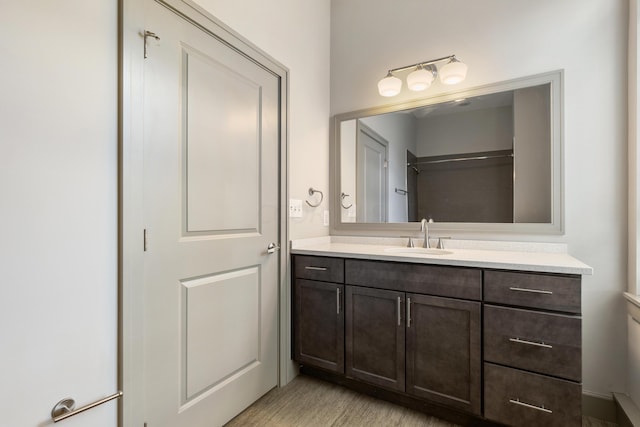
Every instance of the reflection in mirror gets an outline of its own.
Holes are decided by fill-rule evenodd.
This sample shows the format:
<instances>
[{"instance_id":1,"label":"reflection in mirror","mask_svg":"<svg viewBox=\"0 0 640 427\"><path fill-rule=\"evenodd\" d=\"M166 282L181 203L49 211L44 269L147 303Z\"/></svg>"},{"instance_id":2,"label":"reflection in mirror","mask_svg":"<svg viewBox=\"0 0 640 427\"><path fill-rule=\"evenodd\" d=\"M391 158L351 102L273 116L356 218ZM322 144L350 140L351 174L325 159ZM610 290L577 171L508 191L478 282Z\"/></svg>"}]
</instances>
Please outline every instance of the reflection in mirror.
<instances>
[{"instance_id":1,"label":"reflection in mirror","mask_svg":"<svg viewBox=\"0 0 640 427\"><path fill-rule=\"evenodd\" d=\"M382 111L368 111L344 114L336 117L337 153L339 157L339 221L348 227L348 223L405 223L427 218L439 223L471 225L476 229L482 229L482 224L498 225L503 224L531 224L527 231L535 230L535 224L546 225L546 231L560 231L560 113L559 86L561 74L557 72L446 96L434 101L425 100L416 104L387 108Z\"/></svg>"}]
</instances>

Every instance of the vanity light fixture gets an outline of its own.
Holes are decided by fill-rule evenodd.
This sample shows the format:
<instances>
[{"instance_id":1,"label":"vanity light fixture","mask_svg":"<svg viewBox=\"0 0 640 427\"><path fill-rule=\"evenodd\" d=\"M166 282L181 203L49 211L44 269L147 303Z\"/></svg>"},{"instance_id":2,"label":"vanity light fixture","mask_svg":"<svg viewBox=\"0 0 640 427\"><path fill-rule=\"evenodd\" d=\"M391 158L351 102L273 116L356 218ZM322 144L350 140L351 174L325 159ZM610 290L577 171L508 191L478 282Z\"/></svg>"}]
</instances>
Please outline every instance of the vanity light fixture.
<instances>
[{"instance_id":1,"label":"vanity light fixture","mask_svg":"<svg viewBox=\"0 0 640 427\"><path fill-rule=\"evenodd\" d=\"M382 79L378 82L378 88L380 95L387 97L391 97L396 95L400 92L402 85L402 81L398 78L392 75L390 70L386 77Z\"/></svg>"},{"instance_id":2,"label":"vanity light fixture","mask_svg":"<svg viewBox=\"0 0 640 427\"><path fill-rule=\"evenodd\" d=\"M421 91L427 89L432 83L438 75L442 83L450 85L459 83L465 79L467 71L467 65L457 59L454 54L449 56L422 62L389 70L387 75L378 82L378 88L380 95L387 97L391 97L400 93L402 86L402 80L393 74L396 73L413 70L407 77L407 85L410 90L415 91ZM435 63L448 61L438 69Z\"/></svg>"}]
</instances>

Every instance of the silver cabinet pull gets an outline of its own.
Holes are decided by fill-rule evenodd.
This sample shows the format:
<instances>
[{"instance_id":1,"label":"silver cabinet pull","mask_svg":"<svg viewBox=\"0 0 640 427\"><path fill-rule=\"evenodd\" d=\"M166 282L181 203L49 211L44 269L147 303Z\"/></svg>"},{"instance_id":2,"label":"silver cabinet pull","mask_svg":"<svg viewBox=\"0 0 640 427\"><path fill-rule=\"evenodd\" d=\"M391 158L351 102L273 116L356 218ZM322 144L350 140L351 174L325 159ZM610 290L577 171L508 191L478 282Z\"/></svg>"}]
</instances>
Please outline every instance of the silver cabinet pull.
<instances>
[{"instance_id":1,"label":"silver cabinet pull","mask_svg":"<svg viewBox=\"0 0 640 427\"><path fill-rule=\"evenodd\" d=\"M277 244L273 242L269 244L267 248L267 253L270 254L274 253L276 251L280 250L280 246Z\"/></svg>"},{"instance_id":2,"label":"silver cabinet pull","mask_svg":"<svg viewBox=\"0 0 640 427\"><path fill-rule=\"evenodd\" d=\"M340 310L341 306L340 301L340 288L336 288L336 298L337 314L340 314Z\"/></svg>"},{"instance_id":3,"label":"silver cabinet pull","mask_svg":"<svg viewBox=\"0 0 640 427\"><path fill-rule=\"evenodd\" d=\"M523 344L540 347L548 348L550 349L554 347L551 345L546 344L543 342L536 342L525 340L523 340L519 338L509 338L509 341L517 343Z\"/></svg>"},{"instance_id":4,"label":"silver cabinet pull","mask_svg":"<svg viewBox=\"0 0 640 427\"><path fill-rule=\"evenodd\" d=\"M401 326L402 322L401 321L401 297L397 297L397 325L400 326Z\"/></svg>"},{"instance_id":5,"label":"silver cabinet pull","mask_svg":"<svg viewBox=\"0 0 640 427\"><path fill-rule=\"evenodd\" d=\"M308 266L303 267L307 270L322 271L327 271L327 268L325 267L320 267Z\"/></svg>"},{"instance_id":6,"label":"silver cabinet pull","mask_svg":"<svg viewBox=\"0 0 640 427\"><path fill-rule=\"evenodd\" d=\"M552 291L533 289L515 287L508 288L512 291L527 292L541 294L553 294L553 292Z\"/></svg>"},{"instance_id":7,"label":"silver cabinet pull","mask_svg":"<svg viewBox=\"0 0 640 427\"><path fill-rule=\"evenodd\" d=\"M63 399L55 405L51 412L51 416L54 423L56 423L83 412L103 404L114 399L120 398L123 394L122 390L114 394L84 406L78 409L75 409L75 400L70 398Z\"/></svg>"},{"instance_id":8,"label":"silver cabinet pull","mask_svg":"<svg viewBox=\"0 0 640 427\"><path fill-rule=\"evenodd\" d=\"M510 403L520 405L529 408L537 410L548 413L553 413L553 411L544 407L544 405L542 406L538 406L526 403L521 401L517 398L514 400L515 399L510 399L509 401Z\"/></svg>"},{"instance_id":9,"label":"silver cabinet pull","mask_svg":"<svg viewBox=\"0 0 640 427\"><path fill-rule=\"evenodd\" d=\"M407 299L407 328L410 328L411 326L411 299L409 296Z\"/></svg>"}]
</instances>

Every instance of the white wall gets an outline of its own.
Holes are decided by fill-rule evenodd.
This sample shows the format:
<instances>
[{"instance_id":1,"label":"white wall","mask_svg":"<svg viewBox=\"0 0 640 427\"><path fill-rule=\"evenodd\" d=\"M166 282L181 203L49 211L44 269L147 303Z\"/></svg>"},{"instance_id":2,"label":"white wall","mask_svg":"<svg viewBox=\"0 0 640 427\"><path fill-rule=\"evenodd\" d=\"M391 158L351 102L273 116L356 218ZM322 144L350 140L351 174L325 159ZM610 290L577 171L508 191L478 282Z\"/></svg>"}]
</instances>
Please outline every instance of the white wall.
<instances>
[{"instance_id":1,"label":"white wall","mask_svg":"<svg viewBox=\"0 0 640 427\"><path fill-rule=\"evenodd\" d=\"M329 62L330 0L301 1L297 0L276 0L272 1L250 0L197 0L196 3L289 69L289 186L290 198L305 200L309 198L308 191L310 186L324 192L324 201L320 207L312 208L303 202L303 218L290 220L290 239L328 235L330 229L323 225L323 211L329 208L330 195L328 169L329 147ZM309 199L315 204L317 199Z\"/></svg>"},{"instance_id":2,"label":"white wall","mask_svg":"<svg viewBox=\"0 0 640 427\"><path fill-rule=\"evenodd\" d=\"M0 271L3 293L0 299L0 379L0 425L31 427L49 425L51 408L62 398L73 397L79 407L117 391L117 31L117 1L62 0L58 2L38 1L5 1L0 4L0 51L2 55L0 90ZM116 403L112 402L65 421L65 426L116 426Z\"/></svg>"},{"instance_id":3,"label":"white wall","mask_svg":"<svg viewBox=\"0 0 640 427\"><path fill-rule=\"evenodd\" d=\"M627 0L546 0L534 2L527 0L486 0L481 2L425 0L376 1L373 7L371 0L334 0L332 4L331 85L331 114L415 99L421 95L404 91L392 100L378 96L376 85L389 69L454 53L470 66L467 78L457 89L491 83L559 69L565 69L564 112L564 146L565 234L560 236L521 236L495 235L490 238L566 242L571 254L594 268L594 275L583 279L583 389L588 393L606 396L612 391L624 390L626 381L626 316L621 294L626 284L627 233L626 190L626 92ZM449 89L435 82L428 94L443 93Z\"/></svg>"}]
</instances>

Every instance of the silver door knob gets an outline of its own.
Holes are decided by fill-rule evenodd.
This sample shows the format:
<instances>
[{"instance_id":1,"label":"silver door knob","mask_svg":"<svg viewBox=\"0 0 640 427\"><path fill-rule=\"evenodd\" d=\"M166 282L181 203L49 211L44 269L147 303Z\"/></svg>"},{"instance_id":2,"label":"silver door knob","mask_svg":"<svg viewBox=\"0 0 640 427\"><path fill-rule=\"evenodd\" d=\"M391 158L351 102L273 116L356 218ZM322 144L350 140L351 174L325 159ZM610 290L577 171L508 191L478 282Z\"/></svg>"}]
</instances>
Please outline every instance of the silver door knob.
<instances>
[{"instance_id":1,"label":"silver door knob","mask_svg":"<svg viewBox=\"0 0 640 427\"><path fill-rule=\"evenodd\" d=\"M272 243L269 244L267 248L267 253L270 254L274 253L275 251L280 250L280 246L277 244L272 242Z\"/></svg>"}]
</instances>

